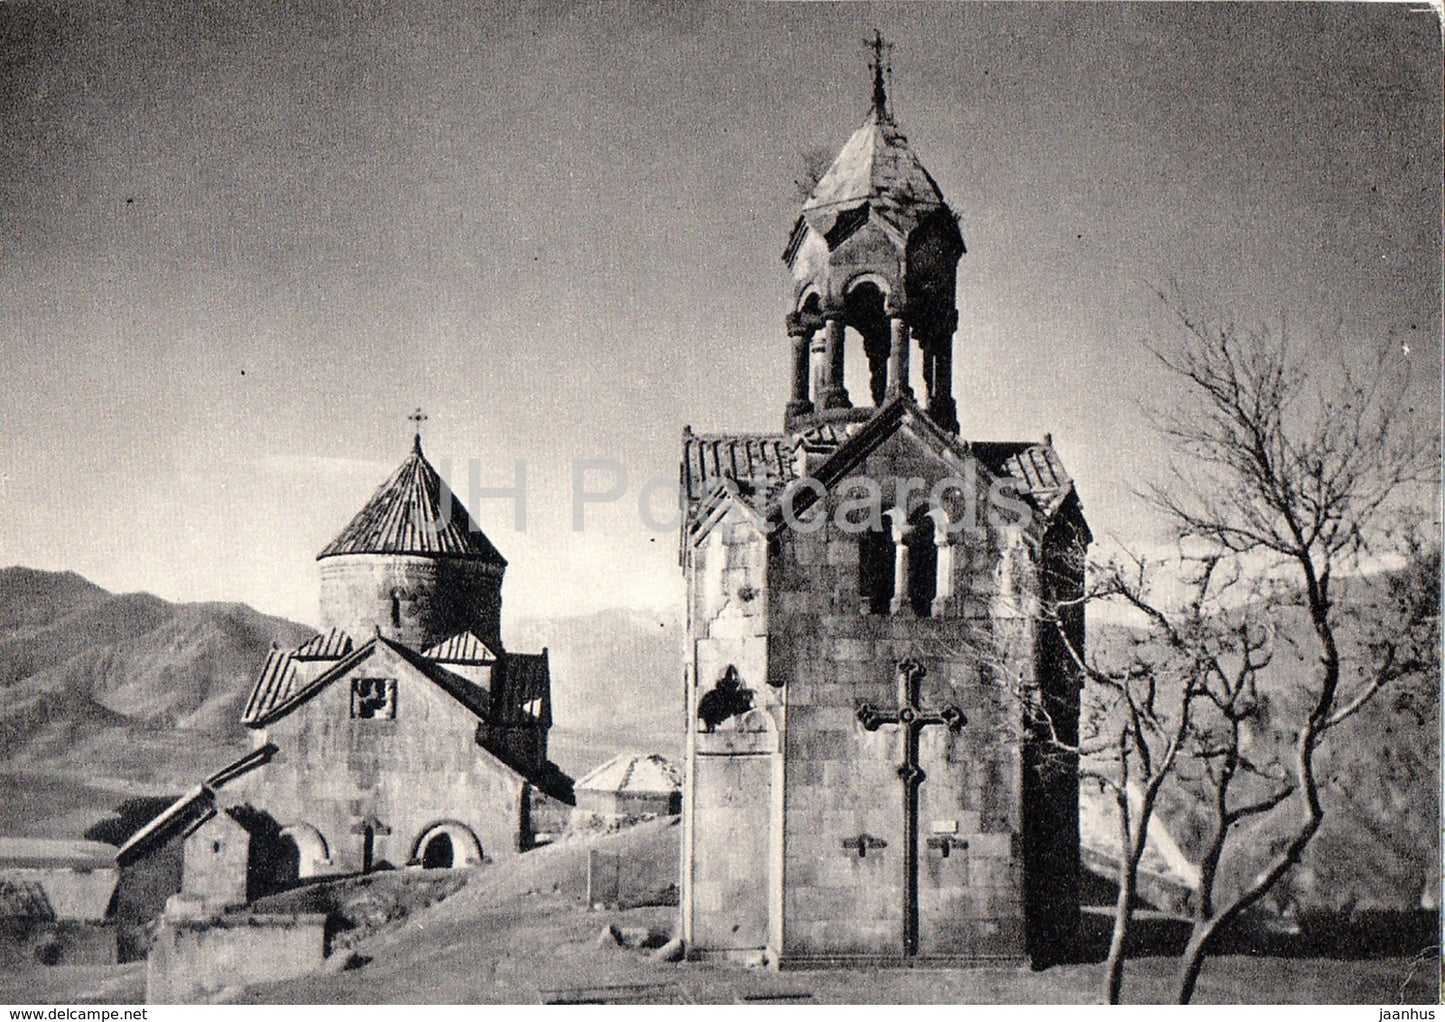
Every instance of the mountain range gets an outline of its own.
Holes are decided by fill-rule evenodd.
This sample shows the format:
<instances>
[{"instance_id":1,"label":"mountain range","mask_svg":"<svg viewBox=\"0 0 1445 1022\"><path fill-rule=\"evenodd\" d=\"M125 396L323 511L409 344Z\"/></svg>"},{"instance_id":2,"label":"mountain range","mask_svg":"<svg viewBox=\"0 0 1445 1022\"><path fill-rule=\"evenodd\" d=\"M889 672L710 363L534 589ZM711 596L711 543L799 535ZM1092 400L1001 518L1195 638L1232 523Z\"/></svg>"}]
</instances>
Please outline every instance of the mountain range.
<instances>
[{"instance_id":1,"label":"mountain range","mask_svg":"<svg viewBox=\"0 0 1445 1022\"><path fill-rule=\"evenodd\" d=\"M76 574L12 567L0 571L0 766L6 773L75 779L112 788L170 790L189 785L247 748L248 736L239 721L242 705L271 645L296 646L315 631L308 626L263 614L239 603L171 603L146 593L113 594ZM529 652L549 648L554 680L553 756L568 770L585 770L629 744L675 754L681 729L680 625L674 620L624 611L608 611L584 617L511 622L506 637L508 647Z\"/></svg>"}]
</instances>

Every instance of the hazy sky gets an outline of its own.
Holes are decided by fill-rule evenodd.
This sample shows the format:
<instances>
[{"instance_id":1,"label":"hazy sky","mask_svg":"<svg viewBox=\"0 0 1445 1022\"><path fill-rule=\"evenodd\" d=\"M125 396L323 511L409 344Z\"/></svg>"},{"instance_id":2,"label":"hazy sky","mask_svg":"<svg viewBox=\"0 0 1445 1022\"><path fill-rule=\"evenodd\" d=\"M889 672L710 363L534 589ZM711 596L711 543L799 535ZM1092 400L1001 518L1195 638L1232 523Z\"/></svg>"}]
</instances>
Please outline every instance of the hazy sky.
<instances>
[{"instance_id":1,"label":"hazy sky","mask_svg":"<svg viewBox=\"0 0 1445 1022\"><path fill-rule=\"evenodd\" d=\"M1348 346L1395 338L1426 403L1440 401L1441 52L1437 14L1400 5L607 5L225 4L0 5L4 66L0 88L2 561L78 571L105 586L181 599L234 599L306 621L316 618L315 556L407 451L411 407L426 408L425 447L465 484L465 460L480 459L482 485L510 485L516 458L528 462L528 531L515 533L508 502L482 501L481 523L509 560L508 613L571 613L604 606L659 607L680 597L675 538L641 526L634 501L643 481L675 478L681 429L776 429L787 396L787 277L781 261L805 151L838 148L865 115L869 80L860 40L876 26L895 41L892 104L913 145L959 214L965 238L954 382L966 438L1054 438L1098 534L1148 535L1130 488L1163 464L1136 399L1169 393L1139 347L1169 323L1151 288L1171 278L1244 321L1282 314L1301 338L1316 331ZM571 531L571 462L616 457L631 474L626 502L589 511L586 531Z\"/></svg>"}]
</instances>

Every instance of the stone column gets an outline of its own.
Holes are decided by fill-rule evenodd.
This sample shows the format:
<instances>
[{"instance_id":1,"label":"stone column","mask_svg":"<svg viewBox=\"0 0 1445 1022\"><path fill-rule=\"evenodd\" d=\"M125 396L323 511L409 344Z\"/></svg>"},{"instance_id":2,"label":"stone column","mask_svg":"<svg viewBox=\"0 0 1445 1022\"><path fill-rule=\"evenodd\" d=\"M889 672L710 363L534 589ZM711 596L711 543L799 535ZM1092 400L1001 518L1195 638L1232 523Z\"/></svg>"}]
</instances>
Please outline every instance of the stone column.
<instances>
[{"instance_id":1,"label":"stone column","mask_svg":"<svg viewBox=\"0 0 1445 1022\"><path fill-rule=\"evenodd\" d=\"M933 353L933 364L929 391L928 414L943 429L956 433L958 429L956 406L952 393L952 342L957 323L957 313L954 312L930 331L929 346Z\"/></svg>"},{"instance_id":2,"label":"stone column","mask_svg":"<svg viewBox=\"0 0 1445 1022\"><path fill-rule=\"evenodd\" d=\"M822 408L822 397L827 385L828 365L825 342L821 333L815 333L810 342L809 349L810 358L809 365L812 403L815 409Z\"/></svg>"},{"instance_id":3,"label":"stone column","mask_svg":"<svg viewBox=\"0 0 1445 1022\"><path fill-rule=\"evenodd\" d=\"M821 404L824 409L851 407L844 383L844 325L841 315L835 314L827 317L824 324L824 333L826 357L825 384L821 397Z\"/></svg>"},{"instance_id":4,"label":"stone column","mask_svg":"<svg viewBox=\"0 0 1445 1022\"><path fill-rule=\"evenodd\" d=\"M931 606L931 616L936 618L949 616L954 591L955 551L954 536L948 532L946 526L935 522L935 533L934 540L937 550L937 564L934 597Z\"/></svg>"},{"instance_id":5,"label":"stone column","mask_svg":"<svg viewBox=\"0 0 1445 1022\"><path fill-rule=\"evenodd\" d=\"M895 559L894 578L894 592L890 604L890 613L895 615L912 613L909 595L909 550L906 542L908 530L908 524L902 510L894 509L888 513L891 520Z\"/></svg>"},{"instance_id":6,"label":"stone column","mask_svg":"<svg viewBox=\"0 0 1445 1022\"><path fill-rule=\"evenodd\" d=\"M890 352L888 366L888 380L887 395L891 397L901 394L911 396L912 392L909 380L909 327L905 320L895 315L889 319L890 333Z\"/></svg>"},{"instance_id":7,"label":"stone column","mask_svg":"<svg viewBox=\"0 0 1445 1022\"><path fill-rule=\"evenodd\" d=\"M807 414L814 409L809 392L810 376L810 341L815 330L794 314L788 318L788 329L792 350L791 396L786 409L786 419L790 420L798 416Z\"/></svg>"}]
</instances>

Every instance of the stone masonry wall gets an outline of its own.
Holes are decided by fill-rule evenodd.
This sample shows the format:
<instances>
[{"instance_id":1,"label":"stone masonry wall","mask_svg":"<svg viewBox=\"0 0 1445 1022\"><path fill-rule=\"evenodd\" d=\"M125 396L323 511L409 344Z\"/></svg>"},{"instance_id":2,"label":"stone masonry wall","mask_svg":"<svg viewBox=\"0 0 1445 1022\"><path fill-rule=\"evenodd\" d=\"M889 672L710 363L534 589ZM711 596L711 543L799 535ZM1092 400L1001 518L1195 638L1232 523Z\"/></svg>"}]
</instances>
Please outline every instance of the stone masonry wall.
<instances>
[{"instance_id":1,"label":"stone masonry wall","mask_svg":"<svg viewBox=\"0 0 1445 1022\"><path fill-rule=\"evenodd\" d=\"M897 707L896 664L907 656L927 667L919 697L925 709L956 703L968 715L968 725L956 736L940 725L924 729L920 739L920 764L926 775L919 792L919 951L923 956L1021 957L1024 938L1021 778L1018 706L991 679L977 647L991 632L988 616L998 584L998 538L992 531L958 558L953 613L942 619L918 619L910 613L871 615L859 591L859 538L833 525L837 490L826 503L829 525L812 535L783 529L771 561L770 673L787 686L783 957L787 960L894 956L901 952L903 872L903 740L897 725L866 732L855 716L860 701L886 709ZM891 481L914 476L931 481L951 472L917 441L901 433L883 444L858 471L884 483L885 506L892 505ZM927 843L930 837L949 841L949 856ZM876 843L860 856L855 846L860 837Z\"/></svg>"},{"instance_id":2,"label":"stone masonry wall","mask_svg":"<svg viewBox=\"0 0 1445 1022\"><path fill-rule=\"evenodd\" d=\"M689 575L690 621L689 704L684 811L683 931L690 944L705 952L763 948L767 941L770 920L769 896L773 875L770 835L777 742L777 693L766 684L766 540L754 523L735 511L693 553ZM698 722L697 704L730 669L751 697L751 711L724 721L710 734Z\"/></svg>"},{"instance_id":3,"label":"stone masonry wall","mask_svg":"<svg viewBox=\"0 0 1445 1022\"><path fill-rule=\"evenodd\" d=\"M369 815L391 830L374 838L374 861L402 865L413 855L418 838L434 824L450 820L471 828L487 857L503 857L518 852L524 780L476 745L476 719L453 699L384 648L356 668L357 676L397 678L396 719L350 719L350 678L341 679L266 730L280 751L268 765L223 790L229 804L247 802L270 813L283 826L305 822L320 831L331 852L332 861L322 872L347 872L361 869L362 837L351 829Z\"/></svg>"},{"instance_id":4,"label":"stone masonry wall","mask_svg":"<svg viewBox=\"0 0 1445 1022\"><path fill-rule=\"evenodd\" d=\"M238 986L289 979L315 971L325 957L325 915L269 916L245 914L198 921L164 919L152 944L146 968L146 1003L194 1003L228 986Z\"/></svg>"},{"instance_id":5,"label":"stone masonry wall","mask_svg":"<svg viewBox=\"0 0 1445 1022\"><path fill-rule=\"evenodd\" d=\"M222 811L186 837L183 846L183 893L194 897L217 909L244 904L248 901L248 868L250 864L251 834L227 814Z\"/></svg>"},{"instance_id":6,"label":"stone masonry wall","mask_svg":"<svg viewBox=\"0 0 1445 1022\"><path fill-rule=\"evenodd\" d=\"M470 630L495 650L500 650L501 569L457 558L362 554L327 557L319 561L321 581L320 605L324 628L338 627L349 633L357 643L364 642L378 627L383 635L421 651L461 631ZM398 599L399 625L393 621L393 593Z\"/></svg>"}]
</instances>

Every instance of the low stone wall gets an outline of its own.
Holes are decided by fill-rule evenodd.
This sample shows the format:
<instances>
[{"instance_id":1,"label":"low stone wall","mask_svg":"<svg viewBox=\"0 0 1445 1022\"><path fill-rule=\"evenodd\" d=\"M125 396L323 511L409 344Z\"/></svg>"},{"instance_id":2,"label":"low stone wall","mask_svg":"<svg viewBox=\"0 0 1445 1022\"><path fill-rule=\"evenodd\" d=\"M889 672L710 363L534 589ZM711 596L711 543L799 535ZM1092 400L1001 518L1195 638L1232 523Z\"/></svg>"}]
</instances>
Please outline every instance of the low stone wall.
<instances>
[{"instance_id":1,"label":"low stone wall","mask_svg":"<svg viewBox=\"0 0 1445 1022\"><path fill-rule=\"evenodd\" d=\"M177 918L168 912L155 936L146 965L146 1003L194 1003L205 1000L223 988L290 979L315 971L324 961L326 918L324 914L269 915L239 913L206 919Z\"/></svg>"}]
</instances>

